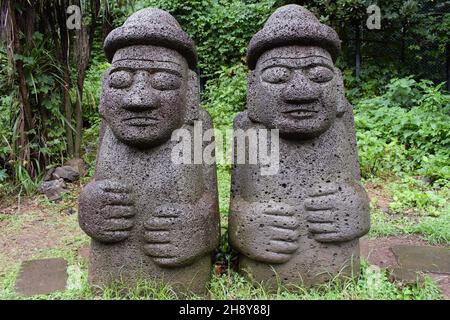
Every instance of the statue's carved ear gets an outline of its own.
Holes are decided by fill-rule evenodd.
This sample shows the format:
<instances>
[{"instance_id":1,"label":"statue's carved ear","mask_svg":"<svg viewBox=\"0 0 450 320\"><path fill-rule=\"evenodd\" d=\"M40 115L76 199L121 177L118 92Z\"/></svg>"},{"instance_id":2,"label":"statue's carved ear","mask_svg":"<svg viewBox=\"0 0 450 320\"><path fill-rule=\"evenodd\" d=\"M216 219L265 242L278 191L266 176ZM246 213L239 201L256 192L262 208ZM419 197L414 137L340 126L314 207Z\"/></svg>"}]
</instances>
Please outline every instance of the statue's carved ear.
<instances>
[{"instance_id":1,"label":"statue's carved ear","mask_svg":"<svg viewBox=\"0 0 450 320\"><path fill-rule=\"evenodd\" d=\"M189 70L187 87L186 98L186 104L185 123L188 124L193 125L195 120L199 119L200 94L199 81L198 75L193 71Z\"/></svg>"},{"instance_id":2,"label":"statue's carved ear","mask_svg":"<svg viewBox=\"0 0 450 320\"><path fill-rule=\"evenodd\" d=\"M247 76L247 105L248 115L250 119L254 122L261 122L262 119L260 117L257 111L256 93L257 77L257 75L256 70L252 70Z\"/></svg>"},{"instance_id":3,"label":"statue's carved ear","mask_svg":"<svg viewBox=\"0 0 450 320\"><path fill-rule=\"evenodd\" d=\"M336 92L337 98L337 115L338 117L342 117L344 113L350 110L351 110L351 106L347 99L345 95L345 89L343 80L342 73L338 68L335 68L336 72L336 84L337 88Z\"/></svg>"}]
</instances>

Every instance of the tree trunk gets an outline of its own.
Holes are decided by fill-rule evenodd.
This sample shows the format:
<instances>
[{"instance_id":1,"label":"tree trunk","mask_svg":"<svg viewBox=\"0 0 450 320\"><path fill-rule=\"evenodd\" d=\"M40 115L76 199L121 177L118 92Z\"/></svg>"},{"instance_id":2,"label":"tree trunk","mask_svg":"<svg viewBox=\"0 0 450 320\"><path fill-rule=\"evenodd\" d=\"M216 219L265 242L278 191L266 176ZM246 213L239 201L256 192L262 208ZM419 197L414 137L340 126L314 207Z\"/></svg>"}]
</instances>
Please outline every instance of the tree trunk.
<instances>
[{"instance_id":1,"label":"tree trunk","mask_svg":"<svg viewBox=\"0 0 450 320\"><path fill-rule=\"evenodd\" d=\"M82 21L81 30L77 31L77 36L75 44L76 59L77 65L77 94L75 108L76 131L75 138L74 156L77 158L81 157L82 129L83 129L82 108L82 103L84 84L85 77L89 62L92 49L93 41L97 24L97 20L100 8L100 0L91 0L90 5L91 20L89 26L86 26Z\"/></svg>"},{"instance_id":2,"label":"tree trunk","mask_svg":"<svg viewBox=\"0 0 450 320\"><path fill-rule=\"evenodd\" d=\"M446 72L447 90L450 91L450 43L447 43L446 46Z\"/></svg>"},{"instance_id":3,"label":"tree trunk","mask_svg":"<svg viewBox=\"0 0 450 320\"><path fill-rule=\"evenodd\" d=\"M361 43L360 26L360 22L356 20L355 24L355 28L356 38L355 43L356 41L355 48L355 68L356 78L360 80L361 70Z\"/></svg>"},{"instance_id":4,"label":"tree trunk","mask_svg":"<svg viewBox=\"0 0 450 320\"><path fill-rule=\"evenodd\" d=\"M20 162L20 165L24 167L30 173L32 166L30 159L30 149L28 133L33 126L33 118L30 101L29 100L29 89L26 80L25 70L24 69L22 60L16 60L11 55L10 60L13 64L16 71L18 84L18 93L20 104L19 126L17 128L17 132L19 139L17 158ZM16 14L13 3L9 0L7 4L9 15L7 19L5 28L10 35L7 39L7 44L11 49L7 52L12 55L16 54L20 54L22 50L19 37L19 31Z\"/></svg>"},{"instance_id":5,"label":"tree trunk","mask_svg":"<svg viewBox=\"0 0 450 320\"><path fill-rule=\"evenodd\" d=\"M62 92L64 115L66 123L65 124L66 139L67 145L67 153L68 157L72 157L74 154L74 132L72 122L73 109L70 97L71 80L70 73L69 57L70 53L70 47L69 40L70 40L66 24L66 9L67 11L66 1L62 1L61 3L55 3L55 11L57 22L59 29L59 43L60 43L58 56L63 74L62 78L63 82L61 86Z\"/></svg>"}]
</instances>

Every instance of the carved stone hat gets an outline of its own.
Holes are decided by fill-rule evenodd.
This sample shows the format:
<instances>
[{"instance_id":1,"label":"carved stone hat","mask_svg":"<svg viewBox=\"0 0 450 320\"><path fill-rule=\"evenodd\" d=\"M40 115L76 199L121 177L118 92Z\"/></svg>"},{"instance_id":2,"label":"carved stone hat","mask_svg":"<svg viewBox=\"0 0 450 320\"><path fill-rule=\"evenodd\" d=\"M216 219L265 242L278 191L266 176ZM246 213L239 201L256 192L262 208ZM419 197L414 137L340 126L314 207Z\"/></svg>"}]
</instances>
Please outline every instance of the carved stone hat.
<instances>
[{"instance_id":1,"label":"carved stone hat","mask_svg":"<svg viewBox=\"0 0 450 320\"><path fill-rule=\"evenodd\" d=\"M248 47L247 54L247 61L248 65L251 70L255 68L258 58L266 51L277 47L289 45L315 45L323 48L327 50L335 61L341 50L341 42L337 33L330 27L321 23L310 11L299 5L286 5L276 10L269 18L262 29L253 36Z\"/></svg>"},{"instance_id":2,"label":"carved stone hat","mask_svg":"<svg viewBox=\"0 0 450 320\"><path fill-rule=\"evenodd\" d=\"M111 62L116 51L122 48L133 45L153 45L170 48L177 51L184 56L191 70L195 69L197 62L197 55L194 42L181 28L175 18L165 11L155 8L147 8L139 11L130 16L125 22L123 26L112 30L105 39L104 46L105 53L109 61Z\"/></svg>"}]
</instances>

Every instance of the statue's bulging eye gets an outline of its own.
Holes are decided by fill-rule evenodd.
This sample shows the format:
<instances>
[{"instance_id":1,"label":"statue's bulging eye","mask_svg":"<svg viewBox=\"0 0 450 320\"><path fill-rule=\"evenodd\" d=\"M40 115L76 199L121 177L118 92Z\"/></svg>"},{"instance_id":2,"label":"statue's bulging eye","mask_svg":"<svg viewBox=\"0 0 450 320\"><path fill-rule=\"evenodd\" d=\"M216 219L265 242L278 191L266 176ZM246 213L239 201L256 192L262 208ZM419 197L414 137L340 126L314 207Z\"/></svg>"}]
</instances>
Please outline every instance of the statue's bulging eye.
<instances>
[{"instance_id":1,"label":"statue's bulging eye","mask_svg":"<svg viewBox=\"0 0 450 320\"><path fill-rule=\"evenodd\" d=\"M123 70L119 71L117 71L112 73L110 76L109 83L110 87L118 89L122 89L130 87L132 83L133 79L133 77L131 73L127 71Z\"/></svg>"},{"instance_id":2,"label":"statue's bulging eye","mask_svg":"<svg viewBox=\"0 0 450 320\"><path fill-rule=\"evenodd\" d=\"M180 88L181 86L181 77L171 73L165 72L158 72L153 75L151 82L152 87L158 90L175 90Z\"/></svg>"},{"instance_id":3,"label":"statue's bulging eye","mask_svg":"<svg viewBox=\"0 0 450 320\"><path fill-rule=\"evenodd\" d=\"M334 77L334 73L330 68L323 66L313 66L315 67L308 68L305 72L308 78L312 81L319 83L325 83L331 81Z\"/></svg>"},{"instance_id":4,"label":"statue's bulging eye","mask_svg":"<svg viewBox=\"0 0 450 320\"><path fill-rule=\"evenodd\" d=\"M290 76L291 76L291 72L288 68L284 67L271 67L269 68L268 68L263 71L261 76L263 81L274 84L283 83L289 80Z\"/></svg>"}]
</instances>

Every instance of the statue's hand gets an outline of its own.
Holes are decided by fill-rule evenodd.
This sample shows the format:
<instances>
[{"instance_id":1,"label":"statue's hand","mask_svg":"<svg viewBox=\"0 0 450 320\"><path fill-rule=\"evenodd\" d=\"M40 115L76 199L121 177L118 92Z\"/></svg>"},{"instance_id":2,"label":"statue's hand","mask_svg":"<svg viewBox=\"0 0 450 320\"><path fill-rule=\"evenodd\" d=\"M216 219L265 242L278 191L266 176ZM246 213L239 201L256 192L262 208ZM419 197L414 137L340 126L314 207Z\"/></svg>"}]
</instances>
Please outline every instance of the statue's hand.
<instances>
[{"instance_id":1,"label":"statue's hand","mask_svg":"<svg viewBox=\"0 0 450 320\"><path fill-rule=\"evenodd\" d=\"M208 238L206 229L208 221L208 217L200 210L195 209L196 205L172 203L166 205L159 206L154 213L144 224L144 241L145 239L144 251L148 256L152 257L155 262L162 267L176 267L190 264L199 256L208 252Z\"/></svg>"},{"instance_id":2,"label":"statue's hand","mask_svg":"<svg viewBox=\"0 0 450 320\"><path fill-rule=\"evenodd\" d=\"M101 180L92 182L85 186L80 195L79 202L79 219L80 227L91 237L101 242L110 243L120 242L128 238L134 222L131 218L135 215L134 202L130 188L119 182L110 180Z\"/></svg>"},{"instance_id":3,"label":"statue's hand","mask_svg":"<svg viewBox=\"0 0 450 320\"><path fill-rule=\"evenodd\" d=\"M251 203L241 200L235 202L235 206L231 210L229 222L229 234L231 245L242 254L252 259L266 263L279 264L287 262L299 247L297 241L299 237L299 223L295 208L289 205L281 203Z\"/></svg>"},{"instance_id":4,"label":"statue's hand","mask_svg":"<svg viewBox=\"0 0 450 320\"><path fill-rule=\"evenodd\" d=\"M309 232L313 235L314 239L320 242L341 242L353 240L367 233L370 227L369 206L369 199L362 185L355 181L343 183L332 183L320 185L313 188L310 193L310 197L304 203L307 214L307 219L309 228Z\"/></svg>"}]
</instances>

